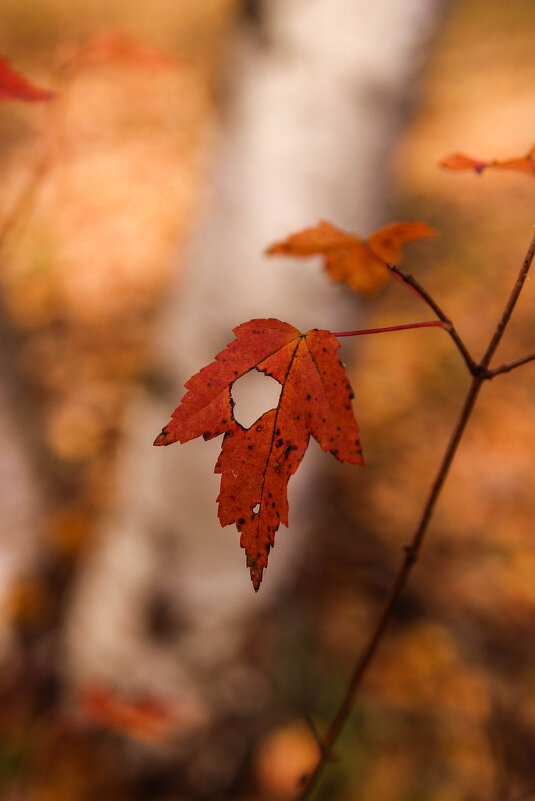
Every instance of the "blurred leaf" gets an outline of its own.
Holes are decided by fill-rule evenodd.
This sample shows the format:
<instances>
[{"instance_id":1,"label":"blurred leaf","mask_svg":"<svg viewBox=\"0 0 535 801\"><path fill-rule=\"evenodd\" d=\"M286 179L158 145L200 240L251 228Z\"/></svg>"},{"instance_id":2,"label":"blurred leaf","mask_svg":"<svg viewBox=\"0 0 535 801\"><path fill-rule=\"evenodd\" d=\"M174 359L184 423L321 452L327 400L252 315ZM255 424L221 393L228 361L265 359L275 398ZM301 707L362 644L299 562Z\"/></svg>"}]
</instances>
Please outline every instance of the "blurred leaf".
<instances>
[{"instance_id":1,"label":"blurred leaf","mask_svg":"<svg viewBox=\"0 0 535 801\"><path fill-rule=\"evenodd\" d=\"M278 255L300 257L319 255L324 256L324 267L330 279L345 283L353 290L366 294L374 294L388 281L390 274L385 265L390 262L398 264L402 256L402 246L408 242L435 236L437 232L423 221L400 223L393 223L380 229L365 239L337 228L327 221L320 221L316 226L302 230L270 246L266 251L268 255Z\"/></svg>"},{"instance_id":2,"label":"blurred leaf","mask_svg":"<svg viewBox=\"0 0 535 801\"><path fill-rule=\"evenodd\" d=\"M51 91L40 88L28 81L24 76L12 69L6 60L0 57L0 101L16 100L20 100L28 102L38 102L50 100L54 95Z\"/></svg>"},{"instance_id":3,"label":"blurred leaf","mask_svg":"<svg viewBox=\"0 0 535 801\"><path fill-rule=\"evenodd\" d=\"M128 697L122 696L105 687L94 685L88 685L82 689L79 698L79 710L87 723L115 731L132 738L152 742L165 742L182 729L195 727L203 720L200 711L191 703L181 704L174 700L167 702L147 696Z\"/></svg>"},{"instance_id":4,"label":"blurred leaf","mask_svg":"<svg viewBox=\"0 0 535 801\"><path fill-rule=\"evenodd\" d=\"M457 152L446 156L439 162L441 166L451 170L473 170L480 175L485 169L492 168L517 171L527 173L532 176L535 176L535 146L525 155L503 160L493 160L485 161Z\"/></svg>"},{"instance_id":5,"label":"blurred leaf","mask_svg":"<svg viewBox=\"0 0 535 801\"><path fill-rule=\"evenodd\" d=\"M115 30L99 31L84 44L78 47L71 47L64 54L68 58L70 70L112 63L131 67L138 67L152 69L157 69L177 66L179 60L171 54L157 48L138 42L123 32Z\"/></svg>"}]
</instances>

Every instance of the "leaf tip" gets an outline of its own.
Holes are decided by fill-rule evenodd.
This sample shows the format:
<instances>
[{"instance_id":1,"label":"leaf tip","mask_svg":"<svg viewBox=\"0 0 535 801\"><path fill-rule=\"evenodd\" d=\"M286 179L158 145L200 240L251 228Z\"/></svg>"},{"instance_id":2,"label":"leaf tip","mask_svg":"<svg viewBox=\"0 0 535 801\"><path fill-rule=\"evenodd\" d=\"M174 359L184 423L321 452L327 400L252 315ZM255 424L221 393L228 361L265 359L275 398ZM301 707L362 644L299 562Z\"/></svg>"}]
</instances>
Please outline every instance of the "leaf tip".
<instances>
[{"instance_id":1,"label":"leaf tip","mask_svg":"<svg viewBox=\"0 0 535 801\"><path fill-rule=\"evenodd\" d=\"M264 254L269 256L278 255L283 255L288 254L291 252L288 246L285 241L277 241L264 249Z\"/></svg>"},{"instance_id":2,"label":"leaf tip","mask_svg":"<svg viewBox=\"0 0 535 801\"><path fill-rule=\"evenodd\" d=\"M258 593L262 581L263 573L263 567L258 565L257 561L251 561L249 564L251 581L253 586L254 592Z\"/></svg>"},{"instance_id":3,"label":"leaf tip","mask_svg":"<svg viewBox=\"0 0 535 801\"><path fill-rule=\"evenodd\" d=\"M156 438L153 443L153 446L164 446L168 444L169 444L167 436L167 432L163 428L162 431Z\"/></svg>"}]
</instances>

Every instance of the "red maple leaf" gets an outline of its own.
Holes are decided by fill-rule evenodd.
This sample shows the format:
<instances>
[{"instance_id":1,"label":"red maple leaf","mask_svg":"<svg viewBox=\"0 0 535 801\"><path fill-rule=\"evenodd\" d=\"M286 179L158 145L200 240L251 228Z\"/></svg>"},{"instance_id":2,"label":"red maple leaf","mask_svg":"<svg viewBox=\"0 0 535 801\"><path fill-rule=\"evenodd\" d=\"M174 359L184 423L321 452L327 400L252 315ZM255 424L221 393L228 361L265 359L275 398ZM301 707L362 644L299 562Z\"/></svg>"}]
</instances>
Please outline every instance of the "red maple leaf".
<instances>
[{"instance_id":1,"label":"red maple leaf","mask_svg":"<svg viewBox=\"0 0 535 801\"><path fill-rule=\"evenodd\" d=\"M182 443L199 436L209 439L224 433L222 449L214 471L221 474L218 516L222 526L234 523L241 534L240 544L245 549L254 589L258 590L279 523L288 524L287 483L303 459L311 434L324 450L333 453L340 461L363 464L358 426L352 408L353 392L337 353L339 342L332 333L315 329L303 334L291 325L275 319L259 319L244 323L233 330L237 338L186 383L187 392L154 444L167 445L177 441ZM282 388L277 408L269 410L247 429L235 421L233 413L232 384L241 376L255 368L280 382Z\"/></svg>"},{"instance_id":2,"label":"red maple leaf","mask_svg":"<svg viewBox=\"0 0 535 801\"><path fill-rule=\"evenodd\" d=\"M390 274L386 267L388 262L399 263L402 255L402 247L405 243L437 235L436 231L424 222L420 221L390 224L373 233L366 239L340 229L328 222L322 220L315 226L295 233L283 240L273 244L265 251L269 255L281 255L297 257L307 257L321 254L324 258L324 268L331 279L345 283L354 290L367 294L376 293L388 280Z\"/></svg>"},{"instance_id":3,"label":"red maple leaf","mask_svg":"<svg viewBox=\"0 0 535 801\"><path fill-rule=\"evenodd\" d=\"M50 99L55 95L52 92L38 87L29 82L24 76L12 69L12 68L6 60L0 57L0 100L20 100L28 102L35 102L46 101Z\"/></svg>"},{"instance_id":4,"label":"red maple leaf","mask_svg":"<svg viewBox=\"0 0 535 801\"><path fill-rule=\"evenodd\" d=\"M453 170L473 170L479 174L489 168L511 170L523 172L535 176L535 147L534 145L526 155L503 160L490 160L486 161L468 156L462 153L454 153L445 157L439 162L442 167Z\"/></svg>"}]
</instances>

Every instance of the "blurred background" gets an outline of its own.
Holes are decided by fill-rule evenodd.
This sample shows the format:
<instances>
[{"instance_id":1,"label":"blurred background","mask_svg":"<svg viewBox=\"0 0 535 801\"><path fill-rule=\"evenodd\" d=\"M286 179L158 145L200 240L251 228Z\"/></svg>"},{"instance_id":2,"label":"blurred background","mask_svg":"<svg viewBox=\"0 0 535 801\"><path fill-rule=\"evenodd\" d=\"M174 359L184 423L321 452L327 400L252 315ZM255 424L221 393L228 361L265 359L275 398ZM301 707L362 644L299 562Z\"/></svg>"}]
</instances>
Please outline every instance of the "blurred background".
<instances>
[{"instance_id":1,"label":"blurred background","mask_svg":"<svg viewBox=\"0 0 535 801\"><path fill-rule=\"evenodd\" d=\"M288 295L288 322L311 327L375 327L426 318L418 300L394 281L379 294L353 303L342 288L329 285L316 262L292 267L293 288L265 277L286 268L263 258L259 282L228 304L231 323L210 338L212 305L226 306L225 294L194 302L187 274L202 271L207 287L238 284L251 265L234 245L249 240L254 252L323 216L364 236L390 220L424 220L438 229L437 239L409 247L403 265L436 297L477 359L486 347L534 230L535 185L528 175L489 170L481 176L440 170L439 158L458 150L486 159L526 153L534 142L535 9L529 0L405 4L403 26L395 1L379 3L353 35L350 16L334 20L327 46L309 47L321 14L309 20L307 3L296 2L287 24L279 4L222 0L138 1L135 14L118 0L88 0L77 10L62 0L4 0L0 22L0 53L36 84L57 92L50 104L3 103L0 108L0 436L0 799L32 801L294 797L296 780L316 757L316 733L324 731L413 530L465 393L468 377L458 354L440 330L370 337L342 350L350 369L367 463L365 471L335 464L328 473L304 480L295 506L307 507L320 494L312 525L297 518L295 542L267 572L265 600L253 596L235 531L217 529L217 479L210 477L210 502L195 501L233 552L228 565L213 539L196 555L176 548L177 538L202 539L189 525L173 526L173 505L149 538L144 525L131 536L132 519L145 520L171 501L157 497L160 470L191 469L192 449L169 457L150 445L181 396L180 385L204 363L196 348L203 333L209 358L230 340L230 327L260 313L284 317L285 311L257 308L259 296ZM422 556L317 794L318 798L411 801L518 801L535 797L535 572L534 381L530 365L486 385L435 514ZM260 105L240 100L244 76L264 76L272 52L284 85L288 63L307 75L323 52L358 53L328 73L348 86L346 101L360 116L341 116L339 146L324 133L295 146L325 166L325 176L281 199L278 218L233 185L259 182L243 165L257 151L297 163L288 140L264 141L249 117L283 115L277 96L248 87ZM535 351L532 284L528 282L497 358L498 364ZM285 101L299 109L300 135L320 129L335 83L308 82L305 112L291 96ZM210 191L227 183L251 214L226 218L225 192ZM222 247L234 256L236 276L226 274ZM277 189L297 179L285 162ZM352 152L347 119L363 134L356 142ZM364 92L358 81L365 67L374 78ZM195 582L209 574L212 595ZM309 176L313 168L306 162L294 171ZM272 222L248 235L261 218Z\"/></svg>"}]
</instances>

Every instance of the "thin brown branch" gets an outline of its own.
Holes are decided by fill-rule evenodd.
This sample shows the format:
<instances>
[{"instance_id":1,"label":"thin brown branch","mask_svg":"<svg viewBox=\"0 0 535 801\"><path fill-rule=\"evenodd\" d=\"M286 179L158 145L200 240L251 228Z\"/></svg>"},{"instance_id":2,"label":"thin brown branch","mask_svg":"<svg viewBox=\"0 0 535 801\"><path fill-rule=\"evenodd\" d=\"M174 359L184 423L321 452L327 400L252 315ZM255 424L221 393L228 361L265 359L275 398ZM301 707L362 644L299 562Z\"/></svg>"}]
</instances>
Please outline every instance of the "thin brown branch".
<instances>
[{"instance_id":1,"label":"thin brown branch","mask_svg":"<svg viewBox=\"0 0 535 801\"><path fill-rule=\"evenodd\" d=\"M526 356L502 365L496 368L491 369L486 371L486 378L491 379L498 375L508 373L517 368L525 364L535 360L535 353Z\"/></svg>"},{"instance_id":2,"label":"thin brown branch","mask_svg":"<svg viewBox=\"0 0 535 801\"><path fill-rule=\"evenodd\" d=\"M472 376L476 375L478 368L476 363L472 357L450 319L434 299L412 275L401 271L396 265L389 263L386 267L400 280L415 291L418 296L430 307L440 320L447 324L449 334L459 351L468 369Z\"/></svg>"},{"instance_id":3,"label":"thin brown branch","mask_svg":"<svg viewBox=\"0 0 535 801\"><path fill-rule=\"evenodd\" d=\"M4 247L6 239L29 212L32 208L36 197L52 165L52 160L49 154L47 153L37 160L20 192L15 199L12 207L4 218L0 226L0 247Z\"/></svg>"},{"instance_id":4,"label":"thin brown branch","mask_svg":"<svg viewBox=\"0 0 535 801\"><path fill-rule=\"evenodd\" d=\"M517 279L492 338L480 364L480 370L487 370L491 360L497 349L521 292L527 277L532 263L535 256L535 234L534 234L524 260Z\"/></svg>"},{"instance_id":5,"label":"thin brown branch","mask_svg":"<svg viewBox=\"0 0 535 801\"><path fill-rule=\"evenodd\" d=\"M25 181L15 197L11 206L0 223L0 249L5 250L6 241L19 230L27 217L31 214L40 191L48 176L55 164L56 154L52 144L55 138L53 134L58 129L58 120L64 113L61 96L66 84L63 67L59 60L57 43L54 55L55 66L52 71L51 82L54 97L47 107L48 120L45 129L49 140L43 144Z\"/></svg>"},{"instance_id":6,"label":"thin brown branch","mask_svg":"<svg viewBox=\"0 0 535 801\"><path fill-rule=\"evenodd\" d=\"M434 481L424 506L420 520L409 545L405 547L405 555L391 585L381 611L370 636L358 658L344 695L321 743L321 756L315 769L307 778L298 801L304 801L309 798L330 758L333 747L352 710L357 693L360 688L368 667L374 656L386 630L397 602L408 581L411 572L420 554L434 509L446 480L452 463L476 402L480 390L484 382L492 377L487 368L507 326L535 255L535 234L531 242L518 277L481 362L473 365L473 377L457 421L451 435ZM422 296L443 322L450 322L426 292ZM409 276L406 281L420 293L419 285ZM467 364L468 352L462 350L456 342Z\"/></svg>"},{"instance_id":7,"label":"thin brown branch","mask_svg":"<svg viewBox=\"0 0 535 801\"><path fill-rule=\"evenodd\" d=\"M330 756L332 749L353 707L356 695L360 687L366 671L375 653L390 620L394 608L407 582L412 569L418 558L432 514L467 423L472 411L480 389L485 380L485 376L477 376L473 378L460 415L449 442L424 508L420 521L410 544L405 547L405 554L401 565L392 583L380 614L370 637L358 659L342 700L335 715L330 724L321 744L321 757L314 771L308 779L299 801L303 801L309 797Z\"/></svg>"}]
</instances>

